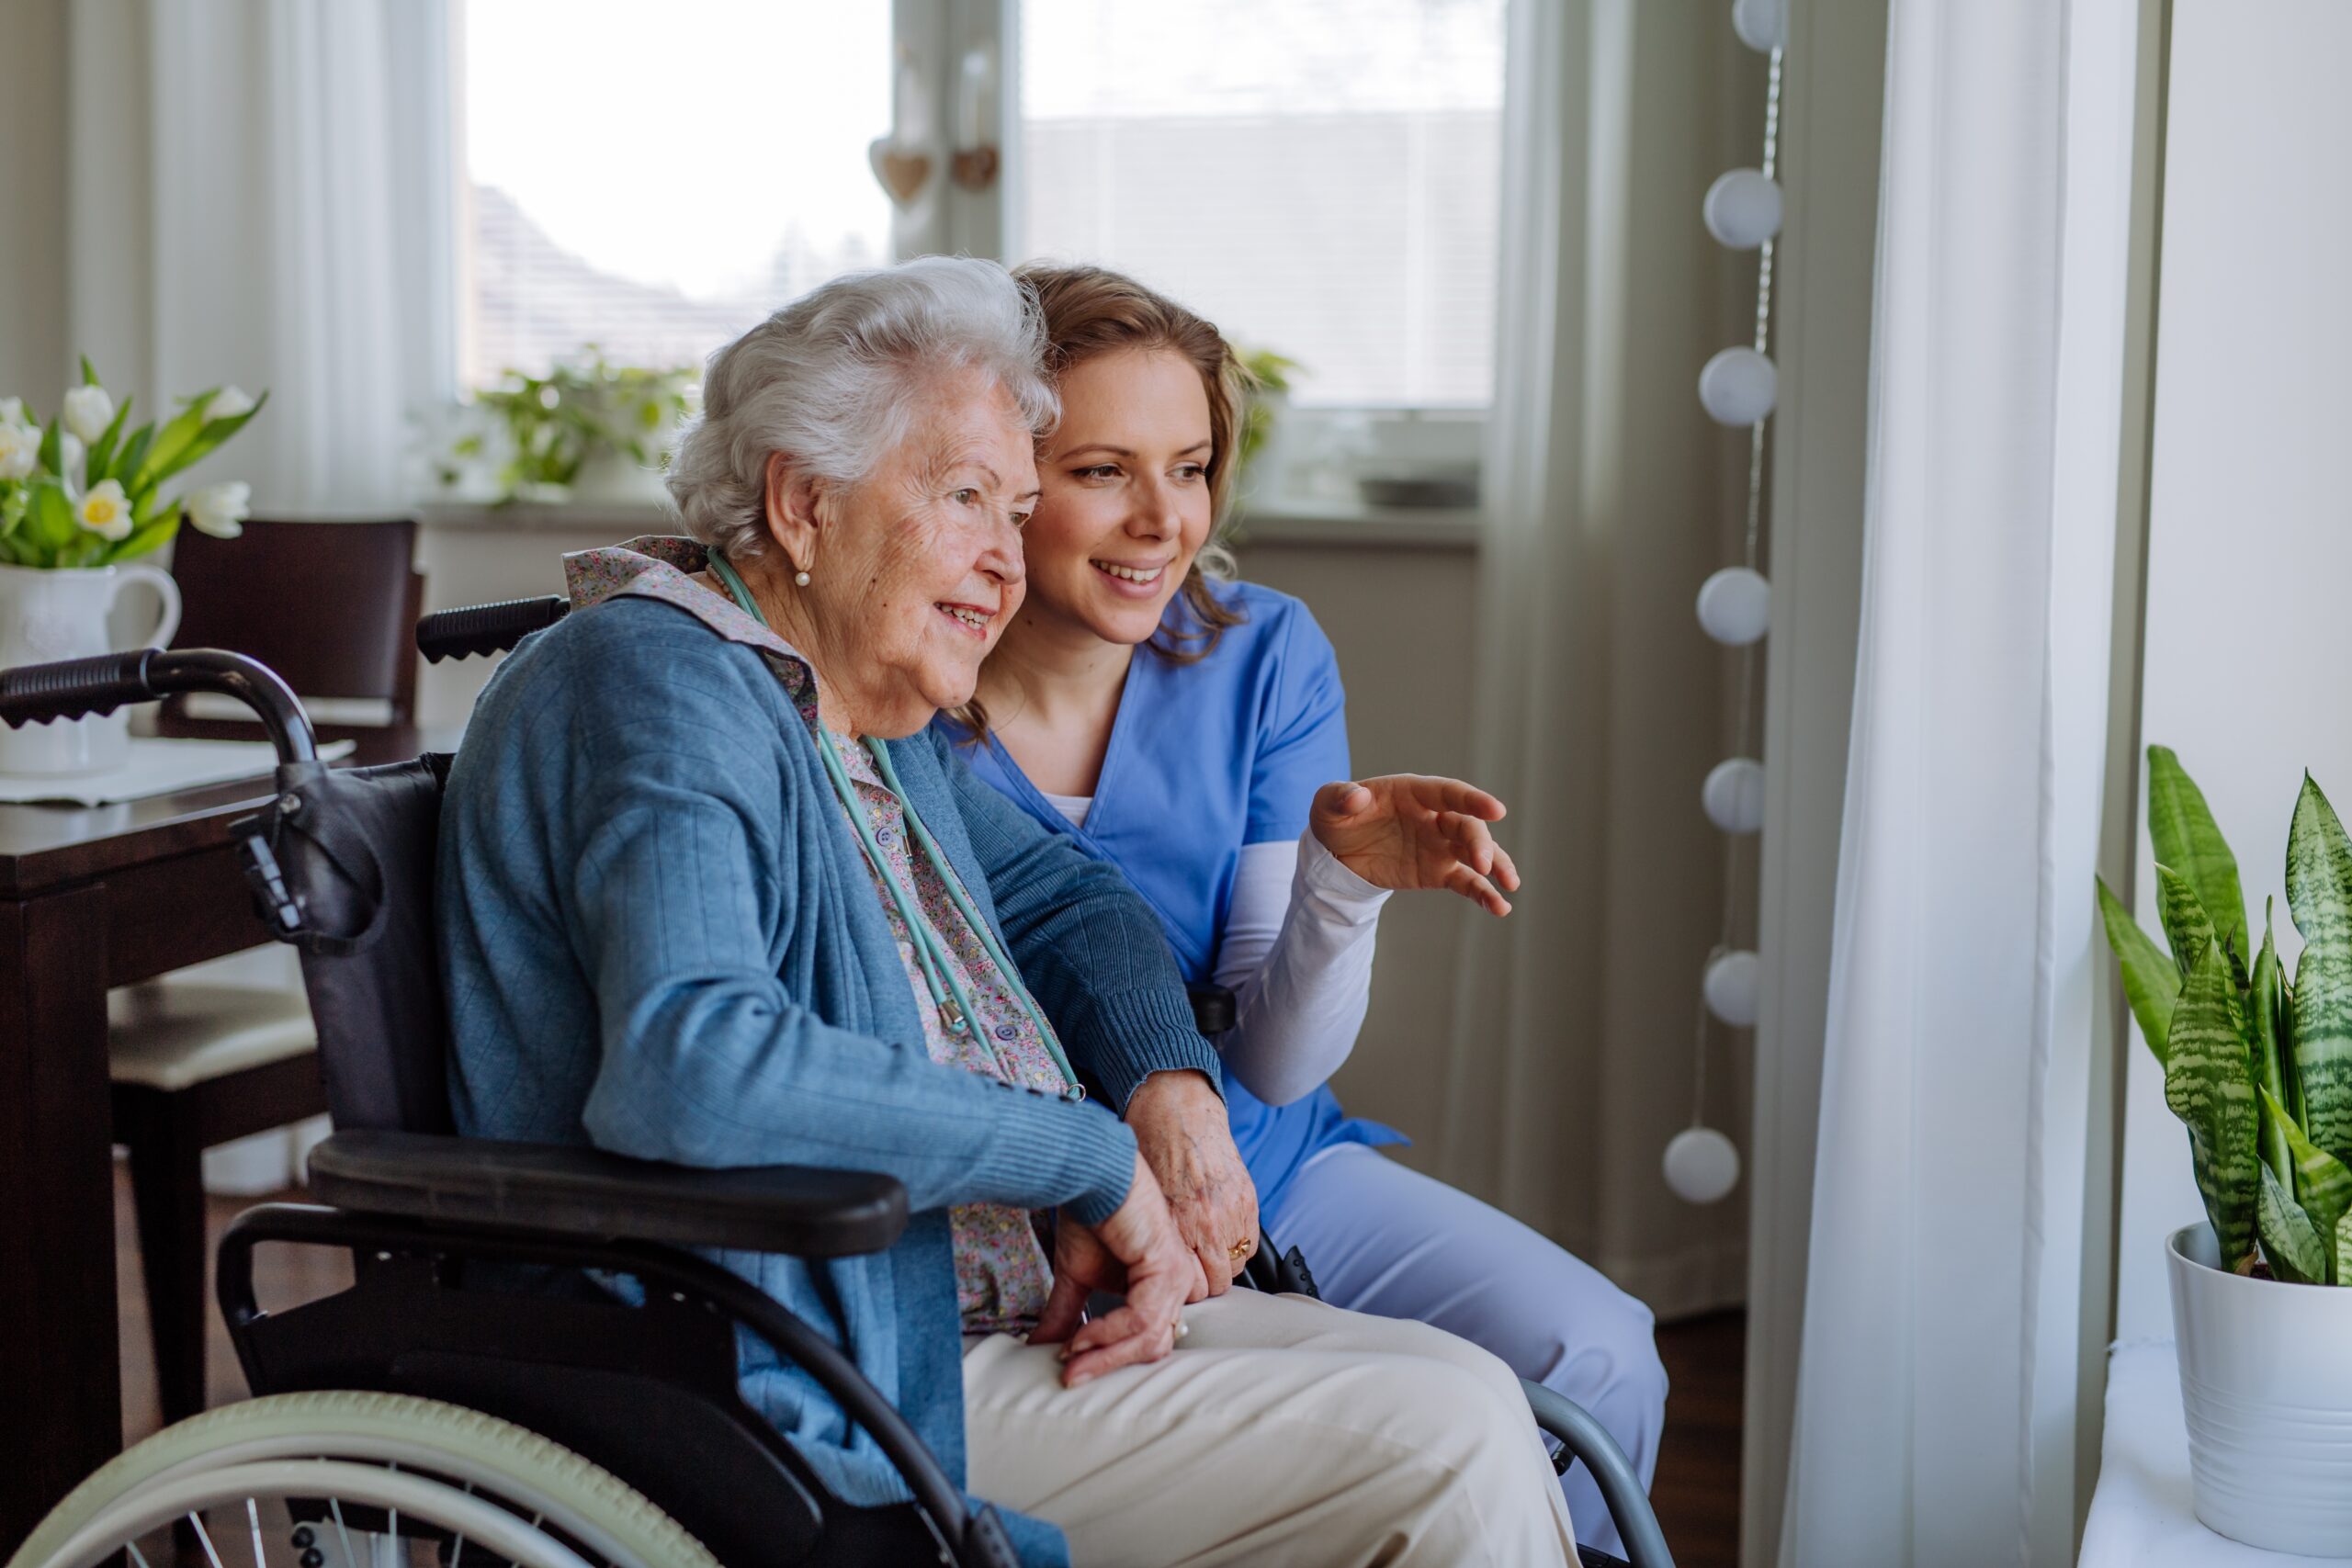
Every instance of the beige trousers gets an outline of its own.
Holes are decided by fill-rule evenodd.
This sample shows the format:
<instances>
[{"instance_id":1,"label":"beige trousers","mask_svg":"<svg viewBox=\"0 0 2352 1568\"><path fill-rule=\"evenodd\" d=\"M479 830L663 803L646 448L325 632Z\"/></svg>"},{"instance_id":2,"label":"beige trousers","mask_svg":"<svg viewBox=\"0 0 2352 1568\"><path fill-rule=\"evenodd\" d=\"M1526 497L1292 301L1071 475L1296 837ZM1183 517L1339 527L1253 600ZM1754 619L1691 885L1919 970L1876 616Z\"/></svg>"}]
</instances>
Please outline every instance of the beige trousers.
<instances>
[{"instance_id":1,"label":"beige trousers","mask_svg":"<svg viewBox=\"0 0 2352 1568\"><path fill-rule=\"evenodd\" d=\"M967 1337L963 1359L969 1490L976 1495L1054 1522L1068 1534L1076 1568L1170 1568L1242 1563L1310 1568L1552 1568L1575 1562L1571 1521L1515 1376L1493 1355L1429 1325L1352 1314L1305 1298L1237 1291L1185 1309L1189 1332L1170 1358L1063 1389L1056 1350L1001 1335Z\"/></svg>"}]
</instances>

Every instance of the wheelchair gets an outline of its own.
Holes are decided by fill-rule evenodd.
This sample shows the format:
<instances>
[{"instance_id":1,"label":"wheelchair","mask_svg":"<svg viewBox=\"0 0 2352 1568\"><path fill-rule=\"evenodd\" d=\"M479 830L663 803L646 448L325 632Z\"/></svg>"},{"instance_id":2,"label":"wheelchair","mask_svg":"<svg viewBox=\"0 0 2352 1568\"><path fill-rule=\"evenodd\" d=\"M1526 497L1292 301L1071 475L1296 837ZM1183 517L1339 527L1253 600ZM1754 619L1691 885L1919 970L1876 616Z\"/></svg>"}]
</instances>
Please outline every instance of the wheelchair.
<instances>
[{"instance_id":1,"label":"wheelchair","mask_svg":"<svg viewBox=\"0 0 2352 1568\"><path fill-rule=\"evenodd\" d=\"M256 1568L389 1568L418 1562L557 1568L870 1568L932 1562L954 1568L1012 1568L1018 1562L993 1510L967 1503L901 1416L827 1337L694 1248L776 1252L817 1260L887 1249L908 1223L904 1190L886 1175L796 1168L698 1170L590 1151L457 1137L445 1089L447 1034L432 924L435 838L449 756L345 771L322 763L300 703L269 669L232 652L149 649L0 671L0 719L16 726L198 691L232 695L254 712L278 753L273 801L232 828L257 908L272 937L298 948L335 1131L310 1156L311 1203L262 1202L234 1218L218 1249L217 1298L254 1399L186 1419L130 1449L75 1488L9 1559L9 1568L253 1561ZM737 1330L755 1335L815 1377L896 1466L910 1500L864 1507L838 1499L737 1389ZM1569 1400L1527 1383L1536 1422L1559 1444L1555 1464L1591 1466L1635 1568L1672 1568L1667 1547L1631 1465L1602 1427ZM428 660L503 651L566 612L553 597L445 611L420 623L417 644ZM256 1301L254 1250L266 1243L345 1249L354 1264L349 1288L274 1311ZM1245 1280L1258 1289L1314 1291L1303 1258L1265 1241ZM1231 996L1203 987L1193 999L1204 1032L1230 1026ZM596 1281L634 1280L626 1296Z\"/></svg>"}]
</instances>

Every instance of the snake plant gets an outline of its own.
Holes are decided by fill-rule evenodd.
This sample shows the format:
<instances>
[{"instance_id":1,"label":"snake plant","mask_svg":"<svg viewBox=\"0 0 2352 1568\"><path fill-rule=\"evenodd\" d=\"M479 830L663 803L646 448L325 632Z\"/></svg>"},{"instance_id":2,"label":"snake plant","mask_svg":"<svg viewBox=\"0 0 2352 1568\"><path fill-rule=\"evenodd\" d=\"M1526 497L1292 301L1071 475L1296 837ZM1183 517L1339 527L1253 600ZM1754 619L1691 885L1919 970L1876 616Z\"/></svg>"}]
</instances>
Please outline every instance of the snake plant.
<instances>
[{"instance_id":1,"label":"snake plant","mask_svg":"<svg viewBox=\"0 0 2352 1568\"><path fill-rule=\"evenodd\" d=\"M2306 773L2290 826L2285 881L2291 919L2304 943L2290 981L2278 956L2267 901L2260 947L2253 947L2236 862L2198 788L2168 748L2149 748L2148 815L2157 863L2158 908L2170 956L2145 934L2102 881L2097 889L2109 942L2120 961L2127 1000L2165 1072L2166 1103L2188 1126L2197 1182L2224 1264L2242 1275L2255 1271L2258 1256L2275 1278L2290 1282L2352 1286L2352 841L2323 792Z\"/></svg>"}]
</instances>

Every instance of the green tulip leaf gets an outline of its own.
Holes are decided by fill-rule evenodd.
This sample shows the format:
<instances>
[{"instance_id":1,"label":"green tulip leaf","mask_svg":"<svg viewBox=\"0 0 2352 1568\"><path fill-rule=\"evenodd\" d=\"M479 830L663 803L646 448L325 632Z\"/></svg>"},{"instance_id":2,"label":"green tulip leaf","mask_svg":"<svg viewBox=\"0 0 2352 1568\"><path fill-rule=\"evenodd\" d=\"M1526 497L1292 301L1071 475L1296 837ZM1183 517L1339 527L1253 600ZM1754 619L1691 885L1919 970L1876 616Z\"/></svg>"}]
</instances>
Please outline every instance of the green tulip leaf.
<instances>
[{"instance_id":1,"label":"green tulip leaf","mask_svg":"<svg viewBox=\"0 0 2352 1568\"><path fill-rule=\"evenodd\" d=\"M153 477L159 480L183 471L210 454L244 427L266 405L268 394L265 391L247 411L239 414L206 420L167 464L159 464Z\"/></svg>"},{"instance_id":2,"label":"green tulip leaf","mask_svg":"<svg viewBox=\"0 0 2352 1568\"><path fill-rule=\"evenodd\" d=\"M85 459L85 486L93 486L112 476L109 467L133 400L127 395L100 437L88 450Z\"/></svg>"},{"instance_id":3,"label":"green tulip leaf","mask_svg":"<svg viewBox=\"0 0 2352 1568\"><path fill-rule=\"evenodd\" d=\"M2192 886L2222 946L2241 972L2252 954L2238 865L2202 795L2170 749L2153 745L2148 750L2149 776L2148 795L2150 830L2157 862L2172 868Z\"/></svg>"},{"instance_id":4,"label":"green tulip leaf","mask_svg":"<svg viewBox=\"0 0 2352 1568\"><path fill-rule=\"evenodd\" d=\"M27 542L44 553L57 552L71 545L75 532L73 506L59 480L45 479L36 485L24 532L28 536Z\"/></svg>"},{"instance_id":5,"label":"green tulip leaf","mask_svg":"<svg viewBox=\"0 0 2352 1568\"><path fill-rule=\"evenodd\" d=\"M2195 1174L2225 1265L2240 1271L2254 1248L2259 1161L2256 1155L2258 1101L2249 1070L2246 1030L2234 986L2218 943L2209 941L2205 955L2192 967L2175 1009L2167 1039L2165 1102L2188 1127Z\"/></svg>"},{"instance_id":6,"label":"green tulip leaf","mask_svg":"<svg viewBox=\"0 0 2352 1568\"><path fill-rule=\"evenodd\" d=\"M2210 943L2215 942L2217 935L2191 883L2161 861L2154 867L2157 879L2159 915L2179 974L2185 977Z\"/></svg>"},{"instance_id":7,"label":"green tulip leaf","mask_svg":"<svg viewBox=\"0 0 2352 1568\"><path fill-rule=\"evenodd\" d=\"M135 503L142 482L140 472L153 438L154 425L151 423L132 433L125 444L115 463L115 474Z\"/></svg>"},{"instance_id":8,"label":"green tulip leaf","mask_svg":"<svg viewBox=\"0 0 2352 1568\"><path fill-rule=\"evenodd\" d=\"M47 426L38 449L37 459L42 471L50 475L62 477L63 465L62 457L62 416L61 412Z\"/></svg>"},{"instance_id":9,"label":"green tulip leaf","mask_svg":"<svg viewBox=\"0 0 2352 1568\"><path fill-rule=\"evenodd\" d=\"M2323 1284L2328 1282L2328 1249L2311 1216L2289 1196L2267 1167L2260 1169L2257 1205L2257 1222L2263 1250L2274 1275L2290 1283Z\"/></svg>"},{"instance_id":10,"label":"green tulip leaf","mask_svg":"<svg viewBox=\"0 0 2352 1568\"><path fill-rule=\"evenodd\" d=\"M93 387L100 385L100 379L86 354L78 356L84 385Z\"/></svg>"},{"instance_id":11,"label":"green tulip leaf","mask_svg":"<svg viewBox=\"0 0 2352 1568\"><path fill-rule=\"evenodd\" d=\"M135 527L132 533L112 546L97 564L111 565L152 553L172 539L176 532L180 521L177 513L174 513L146 525Z\"/></svg>"},{"instance_id":12,"label":"green tulip leaf","mask_svg":"<svg viewBox=\"0 0 2352 1568\"><path fill-rule=\"evenodd\" d=\"M2352 1213L2348 1213L2337 1222L2334 1234L2335 1280L2339 1286L2352 1284Z\"/></svg>"},{"instance_id":13,"label":"green tulip leaf","mask_svg":"<svg viewBox=\"0 0 2352 1568\"><path fill-rule=\"evenodd\" d=\"M2296 1065L2301 1083L2303 1129L2312 1141L2341 1160L2352 1164L2352 843L2322 791L2307 773L2291 820L2285 884L2292 917L2306 943L2297 967L2290 1013Z\"/></svg>"},{"instance_id":14,"label":"green tulip leaf","mask_svg":"<svg viewBox=\"0 0 2352 1568\"><path fill-rule=\"evenodd\" d=\"M2165 1040L2181 982L2180 973L2160 947L2145 933L2104 883L2098 880L2098 897L2108 940L2120 963L2126 998L2144 1039L2160 1065L2165 1060Z\"/></svg>"},{"instance_id":15,"label":"green tulip leaf","mask_svg":"<svg viewBox=\"0 0 2352 1568\"><path fill-rule=\"evenodd\" d=\"M220 389L212 389L187 401L183 410L160 427L146 457L149 468L141 477L143 482L154 483L187 466L180 457L194 441L206 423L205 408Z\"/></svg>"}]
</instances>

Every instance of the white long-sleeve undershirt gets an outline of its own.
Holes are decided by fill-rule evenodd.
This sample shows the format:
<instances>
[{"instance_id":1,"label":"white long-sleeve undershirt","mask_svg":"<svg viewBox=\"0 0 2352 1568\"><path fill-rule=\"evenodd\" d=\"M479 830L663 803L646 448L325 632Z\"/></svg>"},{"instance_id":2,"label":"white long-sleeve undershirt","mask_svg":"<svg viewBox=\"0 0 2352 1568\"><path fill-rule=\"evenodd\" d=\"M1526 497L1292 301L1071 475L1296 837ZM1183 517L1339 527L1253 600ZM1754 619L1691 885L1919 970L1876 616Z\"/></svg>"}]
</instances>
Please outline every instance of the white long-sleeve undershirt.
<instances>
[{"instance_id":1,"label":"white long-sleeve undershirt","mask_svg":"<svg viewBox=\"0 0 2352 1568\"><path fill-rule=\"evenodd\" d=\"M1315 1090L1335 1072L1351 1053L1366 1013L1378 916L1390 893L1364 881L1332 856L1309 830L1295 840L1244 845L1212 977L1236 993L1238 1024L1217 1041L1225 1064L1253 1095L1272 1105L1287 1104ZM1073 826L1082 826L1091 797L1047 795L1046 798Z\"/></svg>"}]
</instances>

